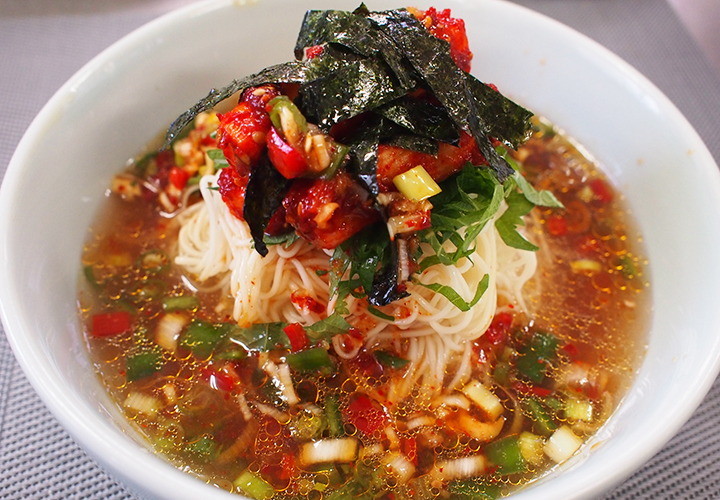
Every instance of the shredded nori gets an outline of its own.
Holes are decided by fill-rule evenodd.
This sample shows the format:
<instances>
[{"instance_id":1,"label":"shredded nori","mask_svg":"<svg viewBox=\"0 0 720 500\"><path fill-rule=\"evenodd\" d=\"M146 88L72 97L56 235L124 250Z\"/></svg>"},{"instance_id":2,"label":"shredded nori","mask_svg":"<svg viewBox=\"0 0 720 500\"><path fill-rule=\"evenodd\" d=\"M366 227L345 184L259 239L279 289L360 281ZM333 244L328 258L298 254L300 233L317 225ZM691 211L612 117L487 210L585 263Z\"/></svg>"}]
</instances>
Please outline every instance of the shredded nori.
<instances>
[{"instance_id":1,"label":"shredded nori","mask_svg":"<svg viewBox=\"0 0 720 500\"><path fill-rule=\"evenodd\" d=\"M459 145L460 135L452 120L443 106L432 102L428 99L414 97L406 94L401 98L378 108L376 112L404 128L408 131L419 136L439 142L443 142L454 145Z\"/></svg>"},{"instance_id":2,"label":"shredded nori","mask_svg":"<svg viewBox=\"0 0 720 500\"><path fill-rule=\"evenodd\" d=\"M194 119L199 114L213 108L236 93L241 92L247 88L272 83L299 83L305 81L305 74L307 70L307 65L295 61L291 61L266 68L259 72L241 79L233 81L220 89L211 89L207 96L202 99L181 115L170 125L165 137L164 148L168 147Z\"/></svg>"},{"instance_id":3,"label":"shredded nori","mask_svg":"<svg viewBox=\"0 0 720 500\"><path fill-rule=\"evenodd\" d=\"M272 217L280 207L291 185L290 181L277 171L271 162L267 154L263 154L258 163L251 171L246 189L243 210L243 217L248 224L254 243L255 250L263 257L267 255L268 251L264 238L265 230Z\"/></svg>"},{"instance_id":4,"label":"shredded nori","mask_svg":"<svg viewBox=\"0 0 720 500\"><path fill-rule=\"evenodd\" d=\"M294 50L296 60L274 66L211 91L208 95L175 120L167 132L165 146L169 146L196 116L249 87L267 84L299 83L298 98L294 101L305 117L328 133L339 122L360 117L350 137L334 137L351 149L346 169L360 181L373 197L379 193L377 174L378 148L380 144L388 144L436 155L439 142L458 145L462 130L471 134L497 180L502 183L515 172L493 146L490 137L516 148L528 137L531 130L531 113L459 68L450 55L450 44L433 36L416 17L404 9L372 13L363 4L352 12L332 10L322 11L313 10L306 13ZM262 161L252 169L246 193L244 215L250 227L256 250L263 256L267 254L263 232L293 182L281 176L264 154ZM382 251L361 270L369 302L375 306L385 305L407 294L398 282L398 250L385 231L383 235ZM304 59L305 48L322 45L322 52L311 59ZM375 274L371 286L367 275L370 270Z\"/></svg>"}]
</instances>

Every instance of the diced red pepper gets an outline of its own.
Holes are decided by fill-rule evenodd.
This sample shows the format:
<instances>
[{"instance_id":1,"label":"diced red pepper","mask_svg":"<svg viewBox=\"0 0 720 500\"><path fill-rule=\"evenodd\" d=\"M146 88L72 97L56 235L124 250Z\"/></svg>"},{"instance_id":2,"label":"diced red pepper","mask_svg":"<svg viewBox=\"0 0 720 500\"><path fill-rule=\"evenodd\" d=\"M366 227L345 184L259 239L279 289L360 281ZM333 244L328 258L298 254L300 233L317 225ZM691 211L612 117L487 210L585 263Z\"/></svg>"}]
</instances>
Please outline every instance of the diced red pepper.
<instances>
[{"instance_id":1,"label":"diced red pepper","mask_svg":"<svg viewBox=\"0 0 720 500\"><path fill-rule=\"evenodd\" d=\"M566 344L561 348L566 354L572 358L577 357L579 353L577 346L571 343L567 343L569 344Z\"/></svg>"},{"instance_id":2,"label":"diced red pepper","mask_svg":"<svg viewBox=\"0 0 720 500\"><path fill-rule=\"evenodd\" d=\"M292 323L284 328L284 331L288 337L290 342L292 351L296 352L303 349L308 346L309 343L307 335L303 327L298 323Z\"/></svg>"},{"instance_id":3,"label":"diced red pepper","mask_svg":"<svg viewBox=\"0 0 720 500\"><path fill-rule=\"evenodd\" d=\"M580 252L584 254L588 254L597 253L600 248L597 238L591 234L586 234L581 238L577 244L577 247Z\"/></svg>"},{"instance_id":4,"label":"diced red pepper","mask_svg":"<svg viewBox=\"0 0 720 500\"><path fill-rule=\"evenodd\" d=\"M308 172L309 168L307 163L304 157L281 137L273 126L266 135L266 139L268 150L268 155L272 163L275 167L285 178L290 179L296 178L301 176Z\"/></svg>"},{"instance_id":5,"label":"diced red pepper","mask_svg":"<svg viewBox=\"0 0 720 500\"><path fill-rule=\"evenodd\" d=\"M233 390L238 380L237 374L229 372L227 367L225 367L218 369L212 366L207 366L201 372L202 378L214 389L222 391L229 392Z\"/></svg>"},{"instance_id":6,"label":"diced red pepper","mask_svg":"<svg viewBox=\"0 0 720 500\"><path fill-rule=\"evenodd\" d=\"M271 127L270 117L265 108L266 104L273 98L279 95L279 91L275 86L266 85L261 87L251 87L245 91L239 104L229 112L218 116L220 122L217 134L217 146L222 149L229 164L242 176L247 176L252 166L256 164L266 145L265 136Z\"/></svg>"},{"instance_id":7,"label":"diced red pepper","mask_svg":"<svg viewBox=\"0 0 720 500\"><path fill-rule=\"evenodd\" d=\"M178 189L181 190L185 187L190 176L188 172L181 168L176 166L171 168L169 175L169 179L170 183Z\"/></svg>"},{"instance_id":8,"label":"diced red pepper","mask_svg":"<svg viewBox=\"0 0 720 500\"><path fill-rule=\"evenodd\" d=\"M562 236L567 234L567 222L564 216L558 215L552 215L547 218L547 228L550 235L557 236Z\"/></svg>"},{"instance_id":9,"label":"diced red pepper","mask_svg":"<svg viewBox=\"0 0 720 500\"><path fill-rule=\"evenodd\" d=\"M502 312L495 315L490 325L483 336L490 343L496 345L505 342L507 339L513 322L513 318L512 314L506 312Z\"/></svg>"},{"instance_id":10,"label":"diced red pepper","mask_svg":"<svg viewBox=\"0 0 720 500\"><path fill-rule=\"evenodd\" d=\"M97 314L92 317L92 335L96 337L107 337L129 332L132 326L132 321L130 313L126 311L119 311L115 312Z\"/></svg>"},{"instance_id":11,"label":"diced red pepper","mask_svg":"<svg viewBox=\"0 0 720 500\"><path fill-rule=\"evenodd\" d=\"M383 375L384 369L381 363L370 353L362 349L352 360L352 362L366 377L379 377ZM353 342L349 335L345 335L343 339L343 343L348 342Z\"/></svg>"},{"instance_id":12,"label":"diced red pepper","mask_svg":"<svg viewBox=\"0 0 720 500\"><path fill-rule=\"evenodd\" d=\"M348 406L346 414L350 422L361 432L367 434L371 434L386 424L386 416L380 406L369 397L363 394L357 394L352 400Z\"/></svg>"},{"instance_id":13,"label":"diced red pepper","mask_svg":"<svg viewBox=\"0 0 720 500\"><path fill-rule=\"evenodd\" d=\"M611 190L607 184L601 179L594 179L588 184L593 192L595 199L603 203L607 203L613 200L613 194Z\"/></svg>"}]
</instances>

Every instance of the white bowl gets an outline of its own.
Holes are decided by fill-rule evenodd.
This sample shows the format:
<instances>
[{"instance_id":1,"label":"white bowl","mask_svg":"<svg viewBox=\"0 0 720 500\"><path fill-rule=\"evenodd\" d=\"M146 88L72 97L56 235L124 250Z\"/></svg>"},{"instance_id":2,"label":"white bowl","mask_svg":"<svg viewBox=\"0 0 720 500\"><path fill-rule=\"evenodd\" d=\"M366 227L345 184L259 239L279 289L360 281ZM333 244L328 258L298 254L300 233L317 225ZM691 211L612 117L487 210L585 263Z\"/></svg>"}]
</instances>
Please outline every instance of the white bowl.
<instances>
[{"instance_id":1,"label":"white bowl","mask_svg":"<svg viewBox=\"0 0 720 500\"><path fill-rule=\"evenodd\" d=\"M15 355L40 397L71 435L102 465L141 497L166 499L233 498L177 470L153 454L127 424L94 375L81 334L76 309L76 287L81 251L86 232L113 174L147 142L211 88L292 57L295 37L306 8L355 8L358 2L322 0L303 2L217 0L193 5L165 16L131 34L95 58L64 85L35 119L10 162L0 193L0 230L3 258L0 268L2 319ZM720 368L720 266L712 266L720 252L720 174L698 135L665 96L637 72L603 48L565 26L516 5L495 0L447 1L442 2L466 22L474 58L473 69L480 79L497 84L508 95L562 127L598 159L627 198L644 235L650 263L653 299L652 326L646 359L627 398L595 441L603 445L590 447L560 470L516 495L520 499L591 497L618 483L644 463L672 437L703 399ZM367 6L375 10L397 6L371 0Z\"/></svg>"}]
</instances>

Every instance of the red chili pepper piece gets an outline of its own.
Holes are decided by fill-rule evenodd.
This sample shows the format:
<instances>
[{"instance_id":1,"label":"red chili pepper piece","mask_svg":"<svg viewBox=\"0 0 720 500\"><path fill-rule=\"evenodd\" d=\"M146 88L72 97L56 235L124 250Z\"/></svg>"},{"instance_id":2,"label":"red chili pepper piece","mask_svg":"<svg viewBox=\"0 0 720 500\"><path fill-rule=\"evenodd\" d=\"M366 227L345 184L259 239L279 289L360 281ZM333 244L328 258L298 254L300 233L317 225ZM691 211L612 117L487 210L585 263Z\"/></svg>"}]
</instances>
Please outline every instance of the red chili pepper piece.
<instances>
[{"instance_id":1,"label":"red chili pepper piece","mask_svg":"<svg viewBox=\"0 0 720 500\"><path fill-rule=\"evenodd\" d=\"M175 166L171 168L169 175L169 179L170 183L178 189L181 190L184 188L188 181L190 176L188 172L179 167Z\"/></svg>"},{"instance_id":2,"label":"red chili pepper piece","mask_svg":"<svg viewBox=\"0 0 720 500\"><path fill-rule=\"evenodd\" d=\"M303 327L298 323L292 323L284 328L284 331L288 337L290 342L292 351L296 352L301 350L308 346L309 343L307 335Z\"/></svg>"},{"instance_id":3,"label":"red chili pepper piece","mask_svg":"<svg viewBox=\"0 0 720 500\"><path fill-rule=\"evenodd\" d=\"M116 312L96 314L92 318L92 335L96 337L107 337L129 332L132 326L132 322L130 314L126 311L120 311Z\"/></svg>"},{"instance_id":4,"label":"red chili pepper piece","mask_svg":"<svg viewBox=\"0 0 720 500\"><path fill-rule=\"evenodd\" d=\"M483 336L489 343L496 345L506 341L513 323L513 318L512 314L506 312L502 312L495 315L490 325Z\"/></svg>"},{"instance_id":5,"label":"red chili pepper piece","mask_svg":"<svg viewBox=\"0 0 720 500\"><path fill-rule=\"evenodd\" d=\"M592 191L596 200L602 203L607 203L613 200L613 194L611 190L607 184L601 179L593 179L589 184Z\"/></svg>"},{"instance_id":6,"label":"red chili pepper piece","mask_svg":"<svg viewBox=\"0 0 720 500\"><path fill-rule=\"evenodd\" d=\"M266 103L280 94L279 90L270 84L262 87L251 87L244 92L240 103L230 112L218 116L220 123L217 133L217 146L222 149L229 164L243 177L248 175L251 167L255 165L266 146L266 135L271 127L270 117L266 110Z\"/></svg>"},{"instance_id":7,"label":"red chili pepper piece","mask_svg":"<svg viewBox=\"0 0 720 500\"><path fill-rule=\"evenodd\" d=\"M401 447L404 454L416 467L417 465L418 458L417 453L417 445L416 438L411 436L401 439Z\"/></svg>"},{"instance_id":8,"label":"red chili pepper piece","mask_svg":"<svg viewBox=\"0 0 720 500\"><path fill-rule=\"evenodd\" d=\"M274 127L270 127L270 129L266 136L266 140L268 149L268 155L272 163L275 167L285 178L290 179L296 178L301 176L308 172L309 168L307 163L304 157L280 136Z\"/></svg>"},{"instance_id":9,"label":"red chili pepper piece","mask_svg":"<svg viewBox=\"0 0 720 500\"><path fill-rule=\"evenodd\" d=\"M348 406L347 411L347 416L351 423L361 432L368 434L372 434L386 423L386 417L383 411L379 406L379 404L363 394L358 394L353 399Z\"/></svg>"},{"instance_id":10,"label":"red chili pepper piece","mask_svg":"<svg viewBox=\"0 0 720 500\"><path fill-rule=\"evenodd\" d=\"M247 177L243 178L238 174L234 168L229 167L221 170L218 179L218 190L221 195L223 200L230 210L231 213L240 220L244 220L243 213L244 202L246 186L248 181Z\"/></svg>"},{"instance_id":11,"label":"red chili pepper piece","mask_svg":"<svg viewBox=\"0 0 720 500\"><path fill-rule=\"evenodd\" d=\"M312 297L308 295L304 292L298 290L291 293L291 302L301 309L302 311L306 311L313 312L319 314L323 313L326 309L322 304Z\"/></svg>"},{"instance_id":12,"label":"red chili pepper piece","mask_svg":"<svg viewBox=\"0 0 720 500\"><path fill-rule=\"evenodd\" d=\"M469 72L471 68L472 52L470 51L465 26L463 20L450 17L451 12L449 8L438 12L434 7L430 7L427 11L417 11L416 15L429 31L436 37L448 41L450 45L451 56L458 66L465 71Z\"/></svg>"},{"instance_id":13,"label":"red chili pepper piece","mask_svg":"<svg viewBox=\"0 0 720 500\"><path fill-rule=\"evenodd\" d=\"M314 45L316 46L307 47L305 50L305 54L308 59L312 59L322 54L324 47L321 45Z\"/></svg>"},{"instance_id":14,"label":"red chili pepper piece","mask_svg":"<svg viewBox=\"0 0 720 500\"><path fill-rule=\"evenodd\" d=\"M204 380L214 389L222 391L229 392L233 390L237 381L235 376L222 369L215 369L212 367L206 367L201 372Z\"/></svg>"},{"instance_id":15,"label":"red chili pepper piece","mask_svg":"<svg viewBox=\"0 0 720 500\"><path fill-rule=\"evenodd\" d=\"M561 236L566 235L568 231L567 226L567 221L563 216L559 215L550 215L547 219L547 228L550 235L557 236Z\"/></svg>"}]
</instances>

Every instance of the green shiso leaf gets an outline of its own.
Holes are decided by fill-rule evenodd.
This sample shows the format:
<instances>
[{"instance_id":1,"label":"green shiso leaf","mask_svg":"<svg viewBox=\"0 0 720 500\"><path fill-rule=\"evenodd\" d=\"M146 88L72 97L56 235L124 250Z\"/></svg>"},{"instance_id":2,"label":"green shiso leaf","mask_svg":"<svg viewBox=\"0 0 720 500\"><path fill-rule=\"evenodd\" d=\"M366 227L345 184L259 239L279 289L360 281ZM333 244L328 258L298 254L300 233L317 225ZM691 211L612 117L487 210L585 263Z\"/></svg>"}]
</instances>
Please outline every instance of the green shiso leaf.
<instances>
[{"instance_id":1,"label":"green shiso leaf","mask_svg":"<svg viewBox=\"0 0 720 500\"><path fill-rule=\"evenodd\" d=\"M288 324L282 323L263 323L252 325L246 328L235 327L230 334L230 340L232 344L238 344L248 350L257 350L265 352L276 349L290 349L291 347L289 340L283 329Z\"/></svg>"},{"instance_id":2,"label":"green shiso leaf","mask_svg":"<svg viewBox=\"0 0 720 500\"><path fill-rule=\"evenodd\" d=\"M436 254L424 258L420 263L421 270L435 264L454 265L462 258L470 255L474 250L475 239L499 209L505 194L504 186L486 169L478 168L468 164L465 168L440 184L442 191L430 199L434 208L431 214L432 227L419 233L420 239L430 244Z\"/></svg>"},{"instance_id":3,"label":"green shiso leaf","mask_svg":"<svg viewBox=\"0 0 720 500\"><path fill-rule=\"evenodd\" d=\"M489 275L486 274L478 284L476 291L470 302L465 301L459 294L459 293L449 286L436 283L426 284L415 280L415 283L431 290L444 296L454 305L463 312L469 311L480 299L487 289L489 284Z\"/></svg>"},{"instance_id":4,"label":"green shiso leaf","mask_svg":"<svg viewBox=\"0 0 720 500\"><path fill-rule=\"evenodd\" d=\"M513 190L506 197L508 208L495 223L498 232L505 243L509 246L523 250L534 251L538 250L538 247L528 241L521 235L517 231L517 226L525 226L522 217L528 213L534 206L523 194Z\"/></svg>"},{"instance_id":5,"label":"green shiso leaf","mask_svg":"<svg viewBox=\"0 0 720 500\"><path fill-rule=\"evenodd\" d=\"M523 177L521 173L516 172L513 177L518 187L528 201L534 205L557 208L564 208L564 206L555 196L552 192L544 190L538 191Z\"/></svg>"},{"instance_id":6,"label":"green shiso leaf","mask_svg":"<svg viewBox=\"0 0 720 500\"><path fill-rule=\"evenodd\" d=\"M310 340L314 342L321 340L330 340L334 335L347 333L351 326L337 311L326 318L304 328Z\"/></svg>"}]
</instances>

